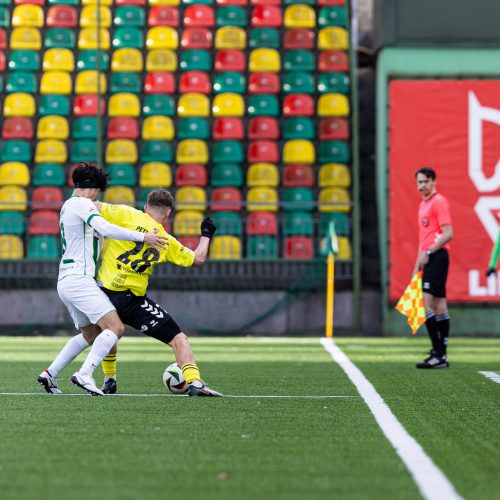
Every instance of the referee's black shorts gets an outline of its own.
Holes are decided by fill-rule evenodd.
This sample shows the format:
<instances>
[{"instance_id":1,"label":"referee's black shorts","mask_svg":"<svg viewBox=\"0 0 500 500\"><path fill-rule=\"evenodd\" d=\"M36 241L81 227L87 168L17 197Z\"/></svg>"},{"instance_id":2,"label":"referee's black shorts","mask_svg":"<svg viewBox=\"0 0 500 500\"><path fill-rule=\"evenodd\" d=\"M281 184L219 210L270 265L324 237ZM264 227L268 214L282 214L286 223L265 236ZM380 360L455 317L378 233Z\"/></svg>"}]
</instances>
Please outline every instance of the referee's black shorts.
<instances>
[{"instance_id":1,"label":"referee's black shorts","mask_svg":"<svg viewBox=\"0 0 500 500\"><path fill-rule=\"evenodd\" d=\"M115 307L119 316L123 323L149 336L157 339L167 344L181 331L180 327L172 317L160 306L150 299L147 295L143 296L137 296L129 291L113 291L105 288L101 288Z\"/></svg>"},{"instance_id":2,"label":"referee's black shorts","mask_svg":"<svg viewBox=\"0 0 500 500\"><path fill-rule=\"evenodd\" d=\"M423 292L428 293L439 298L446 298L446 286L449 264L449 257L447 249L441 249L430 255L428 263L424 266L422 280Z\"/></svg>"}]
</instances>

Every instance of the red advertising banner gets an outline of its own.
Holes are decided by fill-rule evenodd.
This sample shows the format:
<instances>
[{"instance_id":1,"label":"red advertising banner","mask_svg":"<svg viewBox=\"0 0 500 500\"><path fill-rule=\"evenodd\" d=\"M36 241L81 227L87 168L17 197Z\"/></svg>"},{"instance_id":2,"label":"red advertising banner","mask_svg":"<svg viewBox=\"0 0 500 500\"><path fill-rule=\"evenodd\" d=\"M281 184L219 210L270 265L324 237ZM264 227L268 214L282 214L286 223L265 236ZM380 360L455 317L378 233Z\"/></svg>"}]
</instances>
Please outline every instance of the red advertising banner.
<instances>
[{"instance_id":1,"label":"red advertising banner","mask_svg":"<svg viewBox=\"0 0 500 500\"><path fill-rule=\"evenodd\" d=\"M417 254L418 240L417 213L421 197L416 188L414 172L423 166L431 166L437 172L437 190L450 201L454 233L450 253L451 262L447 286L447 300L454 302L500 302L500 273L487 279L485 275L492 247L499 231L500 215L500 80L393 80L389 87L389 218L389 295L391 301L397 301L410 280Z\"/></svg>"}]
</instances>

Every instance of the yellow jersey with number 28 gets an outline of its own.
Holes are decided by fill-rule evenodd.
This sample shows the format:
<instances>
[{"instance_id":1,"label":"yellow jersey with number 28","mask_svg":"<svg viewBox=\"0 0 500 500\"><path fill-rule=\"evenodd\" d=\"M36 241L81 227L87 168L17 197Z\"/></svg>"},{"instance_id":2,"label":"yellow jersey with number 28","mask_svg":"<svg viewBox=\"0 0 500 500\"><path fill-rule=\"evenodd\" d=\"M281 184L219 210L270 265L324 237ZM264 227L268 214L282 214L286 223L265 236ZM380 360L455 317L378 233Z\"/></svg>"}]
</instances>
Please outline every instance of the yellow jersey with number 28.
<instances>
[{"instance_id":1,"label":"yellow jersey with number 28","mask_svg":"<svg viewBox=\"0 0 500 500\"><path fill-rule=\"evenodd\" d=\"M134 295L141 296L146 294L149 278L155 265L166 262L170 262L183 267L189 267L193 265L194 259L194 252L181 244L172 236L166 232L162 225L157 222L146 213L127 206L102 203L101 214L106 221L128 229L146 233L158 229L158 234L166 236L169 244L163 249L156 249L142 242L121 241L112 239L108 240L102 255L102 262L96 278L105 288L116 291L123 291L130 290Z\"/></svg>"}]
</instances>

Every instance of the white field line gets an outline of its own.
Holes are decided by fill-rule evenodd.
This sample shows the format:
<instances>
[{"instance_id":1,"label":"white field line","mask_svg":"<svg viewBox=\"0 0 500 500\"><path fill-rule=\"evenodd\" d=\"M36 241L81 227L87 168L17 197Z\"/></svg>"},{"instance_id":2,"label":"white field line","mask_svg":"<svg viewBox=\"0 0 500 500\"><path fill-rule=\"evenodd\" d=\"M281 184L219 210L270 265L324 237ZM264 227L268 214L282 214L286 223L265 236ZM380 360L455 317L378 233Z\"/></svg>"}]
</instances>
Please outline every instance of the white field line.
<instances>
[{"instance_id":1,"label":"white field line","mask_svg":"<svg viewBox=\"0 0 500 500\"><path fill-rule=\"evenodd\" d=\"M397 419L374 387L360 370L331 339L321 339L321 344L344 371L356 388L370 410L384 434L398 454L410 473L424 499L429 500L457 500L462 498L441 470L437 467L418 442L411 436Z\"/></svg>"},{"instance_id":2,"label":"white field line","mask_svg":"<svg viewBox=\"0 0 500 500\"><path fill-rule=\"evenodd\" d=\"M500 373L495 372L491 371L479 371L478 373L482 375L492 381L500 384Z\"/></svg>"}]
</instances>

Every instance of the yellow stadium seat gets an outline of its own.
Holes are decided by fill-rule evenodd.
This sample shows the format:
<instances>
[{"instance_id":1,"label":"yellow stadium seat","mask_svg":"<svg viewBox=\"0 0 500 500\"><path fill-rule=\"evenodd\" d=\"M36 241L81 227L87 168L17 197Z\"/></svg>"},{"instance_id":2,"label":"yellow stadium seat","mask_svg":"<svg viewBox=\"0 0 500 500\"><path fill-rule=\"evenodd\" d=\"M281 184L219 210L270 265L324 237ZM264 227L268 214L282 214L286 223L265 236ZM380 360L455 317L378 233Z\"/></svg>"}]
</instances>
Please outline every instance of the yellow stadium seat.
<instances>
[{"instance_id":1,"label":"yellow stadium seat","mask_svg":"<svg viewBox=\"0 0 500 500\"><path fill-rule=\"evenodd\" d=\"M51 94L60 94L67 95L71 94L72 88L72 81L70 72L60 71L49 71L43 73L40 84L40 92L42 95Z\"/></svg>"},{"instance_id":2,"label":"yellow stadium seat","mask_svg":"<svg viewBox=\"0 0 500 500\"><path fill-rule=\"evenodd\" d=\"M250 55L249 66L249 72L272 72L277 73L281 70L281 66L280 53L275 49L263 48L259 48L252 51Z\"/></svg>"},{"instance_id":3,"label":"yellow stadium seat","mask_svg":"<svg viewBox=\"0 0 500 500\"><path fill-rule=\"evenodd\" d=\"M246 33L244 29L237 27L227 26L218 29L216 33L215 42L215 49L231 49L242 50L246 49L247 43Z\"/></svg>"},{"instance_id":4,"label":"yellow stadium seat","mask_svg":"<svg viewBox=\"0 0 500 500\"><path fill-rule=\"evenodd\" d=\"M78 50L93 50L98 49L98 32L96 28L84 28L80 30L78 41ZM100 29L100 50L110 50L110 35L108 29Z\"/></svg>"},{"instance_id":5,"label":"yellow stadium seat","mask_svg":"<svg viewBox=\"0 0 500 500\"><path fill-rule=\"evenodd\" d=\"M0 186L20 186L25 187L29 185L30 181L30 177L29 170L26 164L24 163L12 161L13 162L6 162L0 165Z\"/></svg>"},{"instance_id":6,"label":"yellow stadium seat","mask_svg":"<svg viewBox=\"0 0 500 500\"><path fill-rule=\"evenodd\" d=\"M106 77L104 73L99 73L95 70L88 70L77 73L75 84L75 94L97 94L98 90L98 74L100 77L99 88L99 92L101 95L106 93L107 87Z\"/></svg>"},{"instance_id":7,"label":"yellow stadium seat","mask_svg":"<svg viewBox=\"0 0 500 500\"><path fill-rule=\"evenodd\" d=\"M11 235L0 235L0 260L14 260L23 259L24 253L23 242L19 236Z\"/></svg>"},{"instance_id":8,"label":"yellow stadium seat","mask_svg":"<svg viewBox=\"0 0 500 500\"><path fill-rule=\"evenodd\" d=\"M39 30L35 28L26 28L14 28L11 33L10 42L10 50L40 50L42 47L42 40L41 35Z\"/></svg>"},{"instance_id":9,"label":"yellow stadium seat","mask_svg":"<svg viewBox=\"0 0 500 500\"><path fill-rule=\"evenodd\" d=\"M140 108L140 102L138 96L134 94L130 93L118 93L112 95L109 100L108 116L113 117L119 116L128 117L138 117L141 111Z\"/></svg>"},{"instance_id":10,"label":"yellow stadium seat","mask_svg":"<svg viewBox=\"0 0 500 500\"><path fill-rule=\"evenodd\" d=\"M150 6L179 6L180 4L180 0L149 0L149 2L148 2Z\"/></svg>"},{"instance_id":11,"label":"yellow stadium seat","mask_svg":"<svg viewBox=\"0 0 500 500\"><path fill-rule=\"evenodd\" d=\"M138 160L138 154L137 145L133 140L117 139L109 141L106 147L105 158L106 163L136 163Z\"/></svg>"},{"instance_id":12,"label":"yellow stadium seat","mask_svg":"<svg viewBox=\"0 0 500 500\"><path fill-rule=\"evenodd\" d=\"M343 28L337 27L327 27L320 29L318 37L318 49L323 50L341 50L345 51L349 49L349 36L347 30Z\"/></svg>"},{"instance_id":13,"label":"yellow stadium seat","mask_svg":"<svg viewBox=\"0 0 500 500\"><path fill-rule=\"evenodd\" d=\"M177 49L179 44L177 31L173 27L159 26L148 29L146 40L146 45L148 49Z\"/></svg>"},{"instance_id":14,"label":"yellow stadium seat","mask_svg":"<svg viewBox=\"0 0 500 500\"><path fill-rule=\"evenodd\" d=\"M212 240L210 248L210 259L215 260L240 260L242 255L241 239L236 236L223 235L225 236L215 236Z\"/></svg>"},{"instance_id":15,"label":"yellow stadium seat","mask_svg":"<svg viewBox=\"0 0 500 500\"><path fill-rule=\"evenodd\" d=\"M174 137L174 126L171 118L163 116L151 116L144 119L142 127L142 140L172 140Z\"/></svg>"},{"instance_id":16,"label":"yellow stadium seat","mask_svg":"<svg viewBox=\"0 0 500 500\"><path fill-rule=\"evenodd\" d=\"M25 93L14 93L6 96L5 99L3 112L4 116L30 117L34 116L35 112L35 100L33 96L29 94Z\"/></svg>"},{"instance_id":17,"label":"yellow stadium seat","mask_svg":"<svg viewBox=\"0 0 500 500\"><path fill-rule=\"evenodd\" d=\"M318 116L323 117L348 117L350 112L349 101L346 95L335 93L329 93L327 94L323 94L319 97L318 101L317 110Z\"/></svg>"},{"instance_id":18,"label":"yellow stadium seat","mask_svg":"<svg viewBox=\"0 0 500 500\"><path fill-rule=\"evenodd\" d=\"M67 151L65 142L58 140L50 139L45 140L41 140L37 142L35 153L35 163L65 163L67 160Z\"/></svg>"},{"instance_id":19,"label":"yellow stadium seat","mask_svg":"<svg viewBox=\"0 0 500 500\"><path fill-rule=\"evenodd\" d=\"M97 0L81 0L81 4L84 6L89 5L95 5L97 2ZM104 6L108 6L109 7L113 5L113 0L99 0L99 3Z\"/></svg>"},{"instance_id":20,"label":"yellow stadium seat","mask_svg":"<svg viewBox=\"0 0 500 500\"><path fill-rule=\"evenodd\" d=\"M104 202L109 203L122 204L127 205L133 207L135 206L135 197L133 189L129 187L119 186L114 186L107 189L104 194Z\"/></svg>"},{"instance_id":21,"label":"yellow stadium seat","mask_svg":"<svg viewBox=\"0 0 500 500\"><path fill-rule=\"evenodd\" d=\"M247 172L247 187L259 187L263 186L272 187L278 187L279 183L279 174L277 166L273 164L267 163L255 163L250 166Z\"/></svg>"},{"instance_id":22,"label":"yellow stadium seat","mask_svg":"<svg viewBox=\"0 0 500 500\"><path fill-rule=\"evenodd\" d=\"M283 163L296 163L313 164L316 158L314 145L311 141L299 139L293 139L295 140L290 140L285 143L283 151Z\"/></svg>"},{"instance_id":23,"label":"yellow stadium seat","mask_svg":"<svg viewBox=\"0 0 500 500\"><path fill-rule=\"evenodd\" d=\"M172 184L172 173L171 168L168 164L161 162L150 162L145 164L141 167L139 179L139 185L144 188L161 186L162 187L170 187Z\"/></svg>"},{"instance_id":24,"label":"yellow stadium seat","mask_svg":"<svg viewBox=\"0 0 500 500\"><path fill-rule=\"evenodd\" d=\"M112 21L110 8L102 5L98 13L97 5L89 5L82 8L80 15L80 28L96 28L100 25L100 28L110 28Z\"/></svg>"},{"instance_id":25,"label":"yellow stadium seat","mask_svg":"<svg viewBox=\"0 0 500 500\"><path fill-rule=\"evenodd\" d=\"M53 48L46 51L43 58L43 71L52 71L57 70L64 71L73 72L75 68L74 56L72 51L68 49L60 48Z\"/></svg>"},{"instance_id":26,"label":"yellow stadium seat","mask_svg":"<svg viewBox=\"0 0 500 500\"><path fill-rule=\"evenodd\" d=\"M217 94L214 98L212 106L213 115L216 117L240 117L245 115L245 103L243 98L241 95L233 93L223 93L221 94Z\"/></svg>"},{"instance_id":27,"label":"yellow stadium seat","mask_svg":"<svg viewBox=\"0 0 500 500\"><path fill-rule=\"evenodd\" d=\"M320 212L350 212L351 200L350 195L348 190L344 188L331 187L321 189L319 195L318 204Z\"/></svg>"},{"instance_id":28,"label":"yellow stadium seat","mask_svg":"<svg viewBox=\"0 0 500 500\"><path fill-rule=\"evenodd\" d=\"M200 211L205 211L207 207L207 200L205 188L188 186L189 187L180 187L176 192L176 210L179 211L185 210Z\"/></svg>"},{"instance_id":29,"label":"yellow stadium seat","mask_svg":"<svg viewBox=\"0 0 500 500\"><path fill-rule=\"evenodd\" d=\"M69 135L69 125L67 120L65 117L53 115L44 116L39 119L37 127L37 139L56 139L63 140L68 139Z\"/></svg>"},{"instance_id":30,"label":"yellow stadium seat","mask_svg":"<svg viewBox=\"0 0 500 500\"><path fill-rule=\"evenodd\" d=\"M329 163L321 166L319 171L318 182L319 187L338 187L349 188L351 185L351 175L350 170L345 164Z\"/></svg>"},{"instance_id":31,"label":"yellow stadium seat","mask_svg":"<svg viewBox=\"0 0 500 500\"><path fill-rule=\"evenodd\" d=\"M178 213L175 216L173 227L173 231L175 235L184 236L200 236L200 226L203 219L203 213L196 211L186 210Z\"/></svg>"},{"instance_id":32,"label":"yellow stadium seat","mask_svg":"<svg viewBox=\"0 0 500 500\"><path fill-rule=\"evenodd\" d=\"M199 93L186 93L181 95L178 102L177 111L178 116L183 117L208 117L210 113L210 103L208 97Z\"/></svg>"},{"instance_id":33,"label":"yellow stadium seat","mask_svg":"<svg viewBox=\"0 0 500 500\"><path fill-rule=\"evenodd\" d=\"M315 12L313 8L307 5L292 5L287 7L285 11L284 18L284 24L285 28L314 28L316 25L316 17Z\"/></svg>"},{"instance_id":34,"label":"yellow stadium seat","mask_svg":"<svg viewBox=\"0 0 500 500\"><path fill-rule=\"evenodd\" d=\"M270 187L253 187L248 190L247 197L247 211L252 212L258 211L259 212L277 212L279 199L277 190Z\"/></svg>"},{"instance_id":35,"label":"yellow stadium seat","mask_svg":"<svg viewBox=\"0 0 500 500\"><path fill-rule=\"evenodd\" d=\"M15 7L12 14L12 27L29 27L40 28L44 26L44 15L42 7L38 5L24 4Z\"/></svg>"},{"instance_id":36,"label":"yellow stadium seat","mask_svg":"<svg viewBox=\"0 0 500 500\"><path fill-rule=\"evenodd\" d=\"M112 58L112 62L111 67L113 72L141 72L143 69L143 58L142 53L140 50L133 48L122 48L114 51Z\"/></svg>"},{"instance_id":37,"label":"yellow stadium seat","mask_svg":"<svg viewBox=\"0 0 500 500\"><path fill-rule=\"evenodd\" d=\"M343 236L339 236L337 239L338 248L339 250L337 256L337 260L352 260L352 250L351 243L348 237Z\"/></svg>"},{"instance_id":38,"label":"yellow stadium seat","mask_svg":"<svg viewBox=\"0 0 500 500\"><path fill-rule=\"evenodd\" d=\"M146 71L149 72L157 71L174 72L177 70L178 65L178 61L176 53L175 51L164 49L154 49L149 51L148 52L146 58Z\"/></svg>"},{"instance_id":39,"label":"yellow stadium seat","mask_svg":"<svg viewBox=\"0 0 500 500\"><path fill-rule=\"evenodd\" d=\"M185 139L187 140L180 141L177 147L176 159L178 164L204 164L208 163L209 156L207 144L204 141L196 139Z\"/></svg>"},{"instance_id":40,"label":"yellow stadium seat","mask_svg":"<svg viewBox=\"0 0 500 500\"><path fill-rule=\"evenodd\" d=\"M0 211L27 211L27 192L23 188L16 186L5 186L0 188Z\"/></svg>"}]
</instances>

